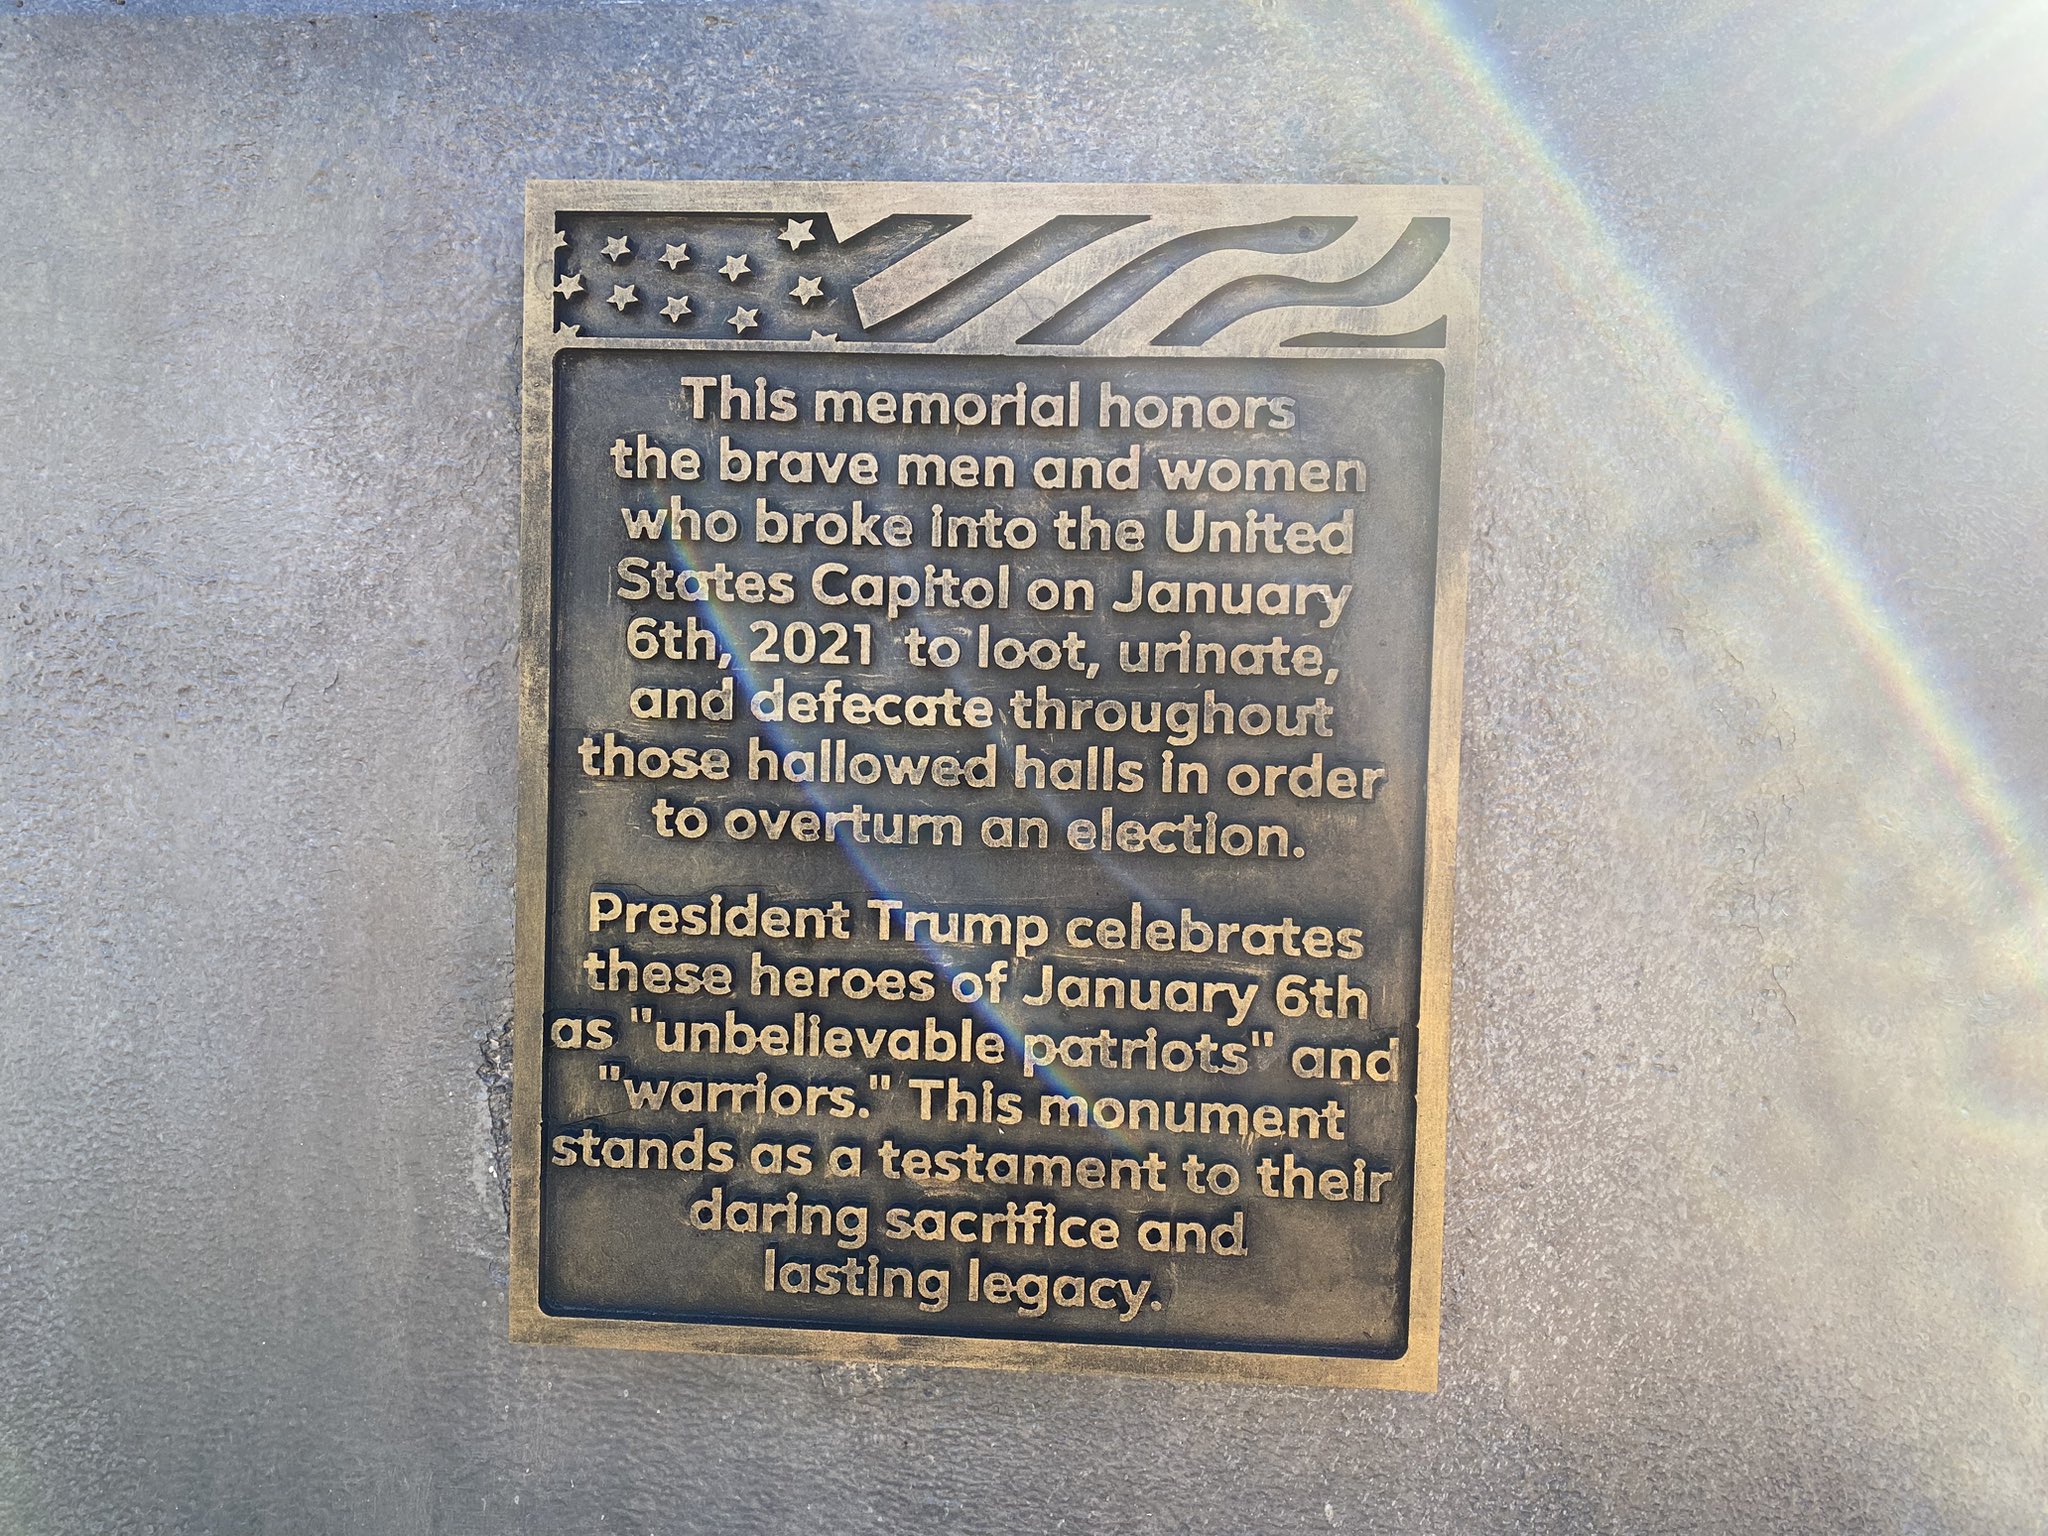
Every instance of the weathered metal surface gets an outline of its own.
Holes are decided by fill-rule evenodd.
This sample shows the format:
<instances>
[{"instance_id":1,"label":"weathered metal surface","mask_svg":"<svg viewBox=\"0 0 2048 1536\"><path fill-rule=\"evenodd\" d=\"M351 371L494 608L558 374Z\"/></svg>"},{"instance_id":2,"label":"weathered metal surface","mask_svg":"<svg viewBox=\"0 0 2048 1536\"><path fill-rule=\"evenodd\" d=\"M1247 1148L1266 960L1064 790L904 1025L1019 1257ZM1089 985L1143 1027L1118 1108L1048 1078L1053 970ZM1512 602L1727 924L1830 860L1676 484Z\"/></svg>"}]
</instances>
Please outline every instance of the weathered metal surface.
<instances>
[{"instance_id":1,"label":"weathered metal surface","mask_svg":"<svg viewBox=\"0 0 2048 1536\"><path fill-rule=\"evenodd\" d=\"M1478 199L1454 189L543 183L531 191L528 254L525 810L514 1155L514 1334L527 1339L1417 1387L1435 1382L1449 939Z\"/></svg>"}]
</instances>

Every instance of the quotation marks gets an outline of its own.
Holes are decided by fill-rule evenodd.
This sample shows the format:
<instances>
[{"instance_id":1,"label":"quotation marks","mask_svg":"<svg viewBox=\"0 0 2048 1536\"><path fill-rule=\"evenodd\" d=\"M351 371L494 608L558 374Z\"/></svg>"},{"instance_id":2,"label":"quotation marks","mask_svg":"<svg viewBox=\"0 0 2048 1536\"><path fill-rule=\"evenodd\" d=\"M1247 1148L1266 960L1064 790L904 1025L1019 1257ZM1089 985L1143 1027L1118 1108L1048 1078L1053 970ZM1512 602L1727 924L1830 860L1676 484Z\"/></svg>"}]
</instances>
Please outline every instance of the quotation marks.
<instances>
[{"instance_id":1,"label":"quotation marks","mask_svg":"<svg viewBox=\"0 0 2048 1536\"><path fill-rule=\"evenodd\" d=\"M892 1075L885 1073L871 1073L867 1079L870 1092L883 1093L890 1091L894 1085ZM868 1118L870 1113L867 1107L863 1106L858 1111L859 1118Z\"/></svg>"}]
</instances>

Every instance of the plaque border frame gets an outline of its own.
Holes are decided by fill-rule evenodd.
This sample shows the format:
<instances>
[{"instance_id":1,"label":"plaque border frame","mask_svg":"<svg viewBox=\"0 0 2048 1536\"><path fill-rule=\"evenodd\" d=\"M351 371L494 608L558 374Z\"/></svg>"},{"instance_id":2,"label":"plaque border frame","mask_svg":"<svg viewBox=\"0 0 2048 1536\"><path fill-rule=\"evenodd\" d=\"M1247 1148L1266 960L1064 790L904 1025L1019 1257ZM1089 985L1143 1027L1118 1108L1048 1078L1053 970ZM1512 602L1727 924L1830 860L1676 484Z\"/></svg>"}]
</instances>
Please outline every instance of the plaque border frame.
<instances>
[{"instance_id":1,"label":"plaque border frame","mask_svg":"<svg viewBox=\"0 0 2048 1536\"><path fill-rule=\"evenodd\" d=\"M1478 188L1431 185L773 181L627 181L551 179L526 183L522 362L518 771L510 1147L508 1334L513 1342L776 1357L831 1362L1059 1371L1250 1384L1433 1392L1439 1383L1454 879L1472 491L1481 211ZM679 338L654 342L564 335L556 330L552 297L556 219L563 213L804 212L866 198L896 209L998 213L1035 194L1069 212L1126 213L1135 202L1161 212L1241 219L1256 213L1450 218L1443 345L1419 349L1291 347L1282 355L1293 359L1431 359L1444 369L1428 743L1407 1351L1397 1357L1354 1357L1217 1348L989 1338L779 1325L561 1316L539 1304L541 1113L552 662L554 359L563 348L814 353L810 343ZM940 343L842 344L838 350L918 354L992 351L984 344L956 348ZM1017 347L1015 354L1055 359L1090 355L1082 348ZM1202 348L1154 348L1147 357L1233 355Z\"/></svg>"}]
</instances>

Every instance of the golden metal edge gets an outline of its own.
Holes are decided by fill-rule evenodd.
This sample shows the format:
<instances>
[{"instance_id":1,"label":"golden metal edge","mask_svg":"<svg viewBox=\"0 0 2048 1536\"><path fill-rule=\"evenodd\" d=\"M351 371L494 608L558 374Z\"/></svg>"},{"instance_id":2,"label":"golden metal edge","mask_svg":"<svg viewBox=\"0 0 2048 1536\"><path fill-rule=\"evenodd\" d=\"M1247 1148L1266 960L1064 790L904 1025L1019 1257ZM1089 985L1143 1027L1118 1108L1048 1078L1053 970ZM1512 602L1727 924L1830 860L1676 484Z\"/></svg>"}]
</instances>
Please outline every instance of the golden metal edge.
<instances>
[{"instance_id":1,"label":"golden metal edge","mask_svg":"<svg viewBox=\"0 0 2048 1536\"><path fill-rule=\"evenodd\" d=\"M1001 1370L1043 1369L1255 1384L1436 1391L1440 1357L1454 877L1472 485L1472 449L1482 205L1478 188L1444 186L1102 183L629 182L537 180L527 182L523 329L519 801L515 887L515 978L508 1335L515 1342L890 1364L933 1364ZM1071 207L1123 208L1141 194L1175 212L1243 215L1247 202L1300 212L1299 197L1362 214L1388 204L1393 212L1452 218L1453 236L1444 261L1454 264L1447 344L1441 352L1291 349L1291 355L1371 361L1393 356L1439 357L1444 373L1428 766L1408 1350L1396 1359L1364 1359L1174 1347L1079 1343L554 1316L538 1302L541 1018L545 926L552 551L552 359L565 346L620 344L556 336L551 296L537 278L544 263L552 276L552 235L560 212L837 206L849 198L926 199L940 189L955 206L999 201L1034 191L1058 194ZM1160 348L1159 356L1191 355L1195 349Z\"/></svg>"},{"instance_id":2,"label":"golden metal edge","mask_svg":"<svg viewBox=\"0 0 2048 1536\"><path fill-rule=\"evenodd\" d=\"M1445 259L1455 260L1452 319L1445 352L1438 504L1436 599L1433 620L1422 948L1418 1013L1418 1065L1413 1210L1411 1234L1409 1355L1427 1362L1426 1390L1435 1390L1440 1359L1445 1189L1447 1169L1450 1041L1458 791L1462 748L1463 658L1468 601L1477 371L1477 327L1482 218L1476 189L1466 239L1454 241Z\"/></svg>"},{"instance_id":3,"label":"golden metal edge","mask_svg":"<svg viewBox=\"0 0 2048 1536\"><path fill-rule=\"evenodd\" d=\"M1373 1359L1178 1347L1034 1341L746 1325L561 1317L535 1309L512 1313L510 1335L513 1342L711 1354L740 1354L834 1362L905 1366L936 1365L1019 1372L1037 1370L1266 1385L1390 1389L1429 1392L1436 1388L1435 1361L1410 1352L1399 1358Z\"/></svg>"},{"instance_id":4,"label":"golden metal edge","mask_svg":"<svg viewBox=\"0 0 2048 1536\"><path fill-rule=\"evenodd\" d=\"M954 206L999 203L1033 192L1059 196L1064 211L1126 212L1133 198L1146 198L1160 214L1206 215L1264 205L1286 214L1303 212L1303 196L1346 212L1404 212L1414 216L1479 217L1480 196L1477 188L1436 184L947 182L943 181L639 181L538 179L527 182L530 196L544 199L552 212L680 212L675 189L691 188L690 211L759 211L766 200L800 212L816 207L832 209L855 197L885 213L929 203L934 193L943 193Z\"/></svg>"}]
</instances>

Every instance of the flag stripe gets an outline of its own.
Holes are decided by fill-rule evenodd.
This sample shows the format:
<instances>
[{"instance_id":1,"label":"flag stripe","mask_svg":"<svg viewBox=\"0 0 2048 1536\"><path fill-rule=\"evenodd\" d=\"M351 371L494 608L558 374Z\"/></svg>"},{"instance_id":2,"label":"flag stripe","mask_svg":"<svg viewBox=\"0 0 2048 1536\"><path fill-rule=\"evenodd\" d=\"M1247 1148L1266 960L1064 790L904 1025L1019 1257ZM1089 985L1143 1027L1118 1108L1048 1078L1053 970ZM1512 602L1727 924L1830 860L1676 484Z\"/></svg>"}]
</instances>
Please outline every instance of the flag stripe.
<instances>
[{"instance_id":1,"label":"flag stripe","mask_svg":"<svg viewBox=\"0 0 2048 1536\"><path fill-rule=\"evenodd\" d=\"M880 279L863 285L855 294L868 333L879 340L930 341L949 333L1031 279L1085 247L1117 231L1145 221L1143 215L1129 216L1061 216L1039 222L1037 228L987 255L984 259L883 318L868 308L867 296ZM957 258L968 244L956 236L924 248ZM891 277L917 259L912 256L879 276Z\"/></svg>"},{"instance_id":2,"label":"flag stripe","mask_svg":"<svg viewBox=\"0 0 2048 1536\"><path fill-rule=\"evenodd\" d=\"M1256 225L1210 228L1173 236L1104 278L1043 323L1018 339L1027 344L1072 345L1085 341L1164 280L1194 259L1222 250L1293 254L1323 248L1335 241L1357 222L1353 217L1332 218L1294 218Z\"/></svg>"},{"instance_id":3,"label":"flag stripe","mask_svg":"<svg viewBox=\"0 0 2048 1536\"><path fill-rule=\"evenodd\" d=\"M1437 267L1448 244L1450 227L1448 219L1415 219L1377 262L1362 271L1333 281L1313 281L1302 277L1267 274L1240 278L1217 287L1151 339L1152 346L1192 346L1207 343L1235 323L1257 312L1302 304L1328 309L1375 308L1389 305L1412 294Z\"/></svg>"}]
</instances>

